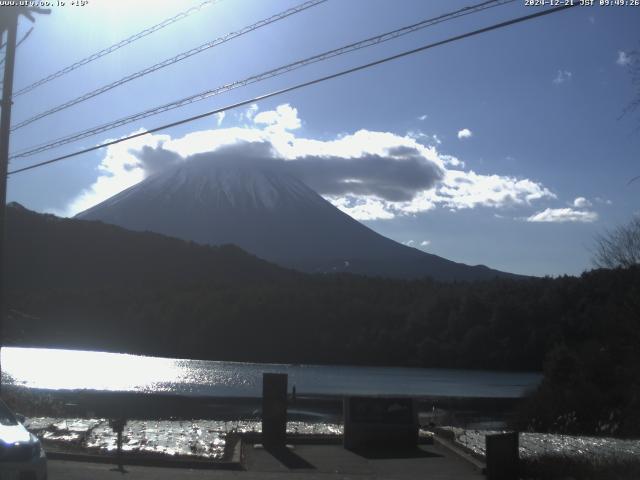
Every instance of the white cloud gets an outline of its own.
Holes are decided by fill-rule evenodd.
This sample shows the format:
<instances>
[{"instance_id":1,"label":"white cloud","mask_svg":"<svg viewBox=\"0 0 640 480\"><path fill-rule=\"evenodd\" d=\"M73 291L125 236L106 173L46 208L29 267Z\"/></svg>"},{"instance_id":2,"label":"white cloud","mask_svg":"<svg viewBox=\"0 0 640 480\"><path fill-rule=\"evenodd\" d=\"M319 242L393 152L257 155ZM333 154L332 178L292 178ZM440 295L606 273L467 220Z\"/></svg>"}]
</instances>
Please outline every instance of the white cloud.
<instances>
[{"instance_id":1,"label":"white cloud","mask_svg":"<svg viewBox=\"0 0 640 480\"><path fill-rule=\"evenodd\" d=\"M460 160L456 157L449 155L440 154L440 157L445 165L448 166L459 167L464 168L465 165L463 161Z\"/></svg>"},{"instance_id":2,"label":"white cloud","mask_svg":"<svg viewBox=\"0 0 640 480\"><path fill-rule=\"evenodd\" d=\"M473 135L472 131L467 128L465 128L459 131L458 131L457 135L458 139L463 139L472 137Z\"/></svg>"},{"instance_id":3,"label":"white cloud","mask_svg":"<svg viewBox=\"0 0 640 480\"><path fill-rule=\"evenodd\" d=\"M424 114L422 115L418 117L417 116L418 120L423 121L427 119L428 117L428 115L426 114Z\"/></svg>"},{"instance_id":4,"label":"white cloud","mask_svg":"<svg viewBox=\"0 0 640 480\"><path fill-rule=\"evenodd\" d=\"M435 134L431 135L425 134L424 132L413 130L409 130L405 135L412 138L421 143L425 145L440 145L442 142L439 137Z\"/></svg>"},{"instance_id":5,"label":"white cloud","mask_svg":"<svg viewBox=\"0 0 640 480\"><path fill-rule=\"evenodd\" d=\"M146 173L140 166L140 161L137 156L133 154L131 150L140 149L146 147L157 148L171 137L165 135L147 135L125 142L107 147L105 156L98 167L99 174L95 182L88 188L82 191L67 207L62 216L71 216L93 206L138 183L146 177ZM138 130L136 133L144 130Z\"/></svg>"},{"instance_id":6,"label":"white cloud","mask_svg":"<svg viewBox=\"0 0 640 480\"><path fill-rule=\"evenodd\" d=\"M573 207L580 208L587 208L592 206L592 203L584 197L577 197L573 202Z\"/></svg>"},{"instance_id":7,"label":"white cloud","mask_svg":"<svg viewBox=\"0 0 640 480\"><path fill-rule=\"evenodd\" d=\"M213 160L230 155L270 160L289 173L297 176L341 210L359 220L391 219L398 216L412 215L438 208L446 208L453 211L478 207L497 208L512 206L527 206L538 200L556 198L554 194L538 181L510 176L479 174L465 168L464 162L456 157L440 153L434 145L425 145L408 135L362 130L327 140L319 140L297 136L294 131L302 125L295 108L285 103L272 111L257 112L257 106L248 110L255 121L252 125L197 131L175 139L165 135L149 135L108 148L99 168L97 179L68 206L68 215L75 214L102 201L162 169L200 153L211 152Z\"/></svg>"},{"instance_id":8,"label":"white cloud","mask_svg":"<svg viewBox=\"0 0 640 480\"><path fill-rule=\"evenodd\" d=\"M349 215L358 220L386 220L394 218L395 214L386 208L385 202L375 198L367 197L356 198L356 197L347 195L342 197L326 197L333 205Z\"/></svg>"},{"instance_id":9,"label":"white cloud","mask_svg":"<svg viewBox=\"0 0 640 480\"><path fill-rule=\"evenodd\" d=\"M301 122L298 116L296 108L292 107L288 104L278 105L275 111L264 111L256 114L253 118L254 123L259 124L264 124L276 128L286 130L294 130L301 127Z\"/></svg>"},{"instance_id":10,"label":"white cloud","mask_svg":"<svg viewBox=\"0 0 640 480\"><path fill-rule=\"evenodd\" d=\"M244 117L249 120L252 121L259 108L257 104L253 103L247 109L244 114Z\"/></svg>"},{"instance_id":11,"label":"white cloud","mask_svg":"<svg viewBox=\"0 0 640 480\"><path fill-rule=\"evenodd\" d=\"M555 194L539 183L526 179L496 175L481 175L472 171L446 170L444 177L434 189L426 189L416 193L410 201L389 201L378 197L368 196L366 201L354 196L348 196L348 201L343 198L328 198L332 203L346 213L359 220L391 219L399 216L416 214L439 208L446 208L452 211L471 209L478 207L499 208L510 206L527 206L538 200L556 198Z\"/></svg>"},{"instance_id":12,"label":"white cloud","mask_svg":"<svg viewBox=\"0 0 640 480\"><path fill-rule=\"evenodd\" d=\"M432 201L454 210L474 208L478 206L493 207L501 207L509 205L529 205L533 201L548 198L556 198L555 194L539 183L526 179L497 175L486 175L478 174L473 171L453 170L447 170L444 179L438 187L432 191L428 192Z\"/></svg>"},{"instance_id":13,"label":"white cloud","mask_svg":"<svg viewBox=\"0 0 640 480\"><path fill-rule=\"evenodd\" d=\"M223 111L224 112L220 112L215 115L216 121L218 127L221 126L222 123L225 117L225 112Z\"/></svg>"},{"instance_id":14,"label":"white cloud","mask_svg":"<svg viewBox=\"0 0 640 480\"><path fill-rule=\"evenodd\" d=\"M631 64L632 60L631 56L625 52L623 51L618 51L618 55L616 60L616 64L620 66L627 66Z\"/></svg>"},{"instance_id":15,"label":"white cloud","mask_svg":"<svg viewBox=\"0 0 640 480\"><path fill-rule=\"evenodd\" d=\"M556 76L553 80L553 84L559 85L569 81L572 79L572 72L571 72L567 70L558 70Z\"/></svg>"},{"instance_id":16,"label":"white cloud","mask_svg":"<svg viewBox=\"0 0 640 480\"><path fill-rule=\"evenodd\" d=\"M410 130L406 132L406 136L407 136L414 139L418 141L421 140L425 140L427 143L430 138L430 136L421 131L417 130Z\"/></svg>"},{"instance_id":17,"label":"white cloud","mask_svg":"<svg viewBox=\"0 0 640 480\"><path fill-rule=\"evenodd\" d=\"M579 210L575 210L571 208L558 208L556 209L548 208L527 218L526 221L531 222L554 222L558 223L567 222L577 222L590 223L595 221L599 218L597 212Z\"/></svg>"},{"instance_id":18,"label":"white cloud","mask_svg":"<svg viewBox=\"0 0 640 480\"><path fill-rule=\"evenodd\" d=\"M428 240L424 240L420 242L412 240L408 240L406 241L400 242L405 245L410 247L414 247L414 248L419 245L422 248L429 246L431 242Z\"/></svg>"}]
</instances>

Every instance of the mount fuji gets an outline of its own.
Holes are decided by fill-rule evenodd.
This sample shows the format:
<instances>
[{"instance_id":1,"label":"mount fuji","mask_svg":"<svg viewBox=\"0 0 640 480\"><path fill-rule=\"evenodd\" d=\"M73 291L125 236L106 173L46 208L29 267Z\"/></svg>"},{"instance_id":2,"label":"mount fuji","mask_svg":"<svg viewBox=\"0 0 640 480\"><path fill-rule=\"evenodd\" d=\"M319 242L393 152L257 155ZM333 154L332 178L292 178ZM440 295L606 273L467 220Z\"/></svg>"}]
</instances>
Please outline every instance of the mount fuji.
<instances>
[{"instance_id":1,"label":"mount fuji","mask_svg":"<svg viewBox=\"0 0 640 480\"><path fill-rule=\"evenodd\" d=\"M295 177L286 172L282 161L246 159L212 159L206 154L198 154L158 173L101 203L76 215L77 219L101 221L137 231L150 231L199 243L213 245L234 244L259 257L277 264L307 272L348 272L368 275L399 278L430 277L437 280L480 280L503 276L516 276L481 266L469 266L405 246L378 234L339 210Z\"/></svg>"}]
</instances>

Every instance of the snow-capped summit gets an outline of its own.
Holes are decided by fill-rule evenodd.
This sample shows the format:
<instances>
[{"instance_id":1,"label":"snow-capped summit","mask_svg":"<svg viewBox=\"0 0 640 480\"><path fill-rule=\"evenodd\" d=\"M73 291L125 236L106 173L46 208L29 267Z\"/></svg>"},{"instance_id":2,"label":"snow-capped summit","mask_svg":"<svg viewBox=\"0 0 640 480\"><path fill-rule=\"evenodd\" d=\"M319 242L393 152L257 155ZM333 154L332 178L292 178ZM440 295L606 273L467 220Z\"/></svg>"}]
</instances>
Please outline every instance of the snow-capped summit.
<instances>
[{"instance_id":1,"label":"snow-capped summit","mask_svg":"<svg viewBox=\"0 0 640 480\"><path fill-rule=\"evenodd\" d=\"M339 210L299 180L284 171L276 161L250 159L214 160L202 153L161 172L77 215L80 219L101 221L137 231L147 230L204 244L235 244L259 257L286 266L313 272L331 272L340 271L398 277L417 277L428 276L443 280L488 278L503 274L483 266L472 267L450 261L400 244L376 233Z\"/></svg>"},{"instance_id":2,"label":"snow-capped summit","mask_svg":"<svg viewBox=\"0 0 640 480\"><path fill-rule=\"evenodd\" d=\"M143 198L149 201L179 203L182 207L194 208L198 206L216 210L238 209L273 210L289 207L298 207L302 205L324 203L321 197L295 178L279 170L276 163L265 160L212 160L203 155L199 155L186 162L183 162L167 171L153 176L137 185L78 215L79 218L85 218L85 214L107 206L112 207L127 201L131 194L139 200Z\"/></svg>"}]
</instances>

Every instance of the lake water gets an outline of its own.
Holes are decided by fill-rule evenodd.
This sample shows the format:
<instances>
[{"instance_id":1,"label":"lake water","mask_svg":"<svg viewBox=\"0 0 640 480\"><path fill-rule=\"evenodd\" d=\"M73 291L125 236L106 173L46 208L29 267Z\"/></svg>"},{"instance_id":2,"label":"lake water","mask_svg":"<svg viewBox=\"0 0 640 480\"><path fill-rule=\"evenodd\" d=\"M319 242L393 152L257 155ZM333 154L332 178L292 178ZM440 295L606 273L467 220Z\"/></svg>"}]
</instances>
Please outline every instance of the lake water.
<instances>
[{"instance_id":1,"label":"lake water","mask_svg":"<svg viewBox=\"0 0 640 480\"><path fill-rule=\"evenodd\" d=\"M500 372L469 370L372 367L266 364L176 359L97 352L53 349L3 347L1 353L3 383L30 388L64 390L88 389L95 390L137 392L158 392L196 396L245 397L261 397L262 372L286 373L289 377L289 385L295 385L298 395L388 395L516 398L535 387L541 381L541 374L528 372Z\"/></svg>"}]
</instances>

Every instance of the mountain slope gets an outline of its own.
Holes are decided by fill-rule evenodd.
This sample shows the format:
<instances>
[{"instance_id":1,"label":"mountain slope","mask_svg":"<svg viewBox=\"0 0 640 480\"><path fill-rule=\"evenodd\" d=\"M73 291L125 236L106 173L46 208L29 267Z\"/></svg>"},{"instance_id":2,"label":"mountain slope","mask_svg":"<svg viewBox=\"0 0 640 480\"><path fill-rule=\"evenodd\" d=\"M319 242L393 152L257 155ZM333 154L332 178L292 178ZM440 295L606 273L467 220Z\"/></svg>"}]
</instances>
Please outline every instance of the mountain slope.
<instances>
[{"instance_id":1,"label":"mountain slope","mask_svg":"<svg viewBox=\"0 0 640 480\"><path fill-rule=\"evenodd\" d=\"M97 222L88 222L33 212L16 203L7 205L6 276L8 289L85 288L151 286L157 287L164 285L173 287L200 282L239 284L294 280L303 275L270 264L231 245L216 247L199 245L149 232L134 232L118 227Z\"/></svg>"},{"instance_id":2,"label":"mountain slope","mask_svg":"<svg viewBox=\"0 0 640 480\"><path fill-rule=\"evenodd\" d=\"M101 221L137 231L147 230L203 244L218 245L230 243L269 261L308 272L331 272L340 271L401 278L431 277L438 280L475 280L510 275L481 266L470 266L454 262L400 244L378 234L340 211L296 178L282 171L276 162L257 160L209 161L206 155L197 155L190 160L160 173L77 215L79 219Z\"/></svg>"}]
</instances>

